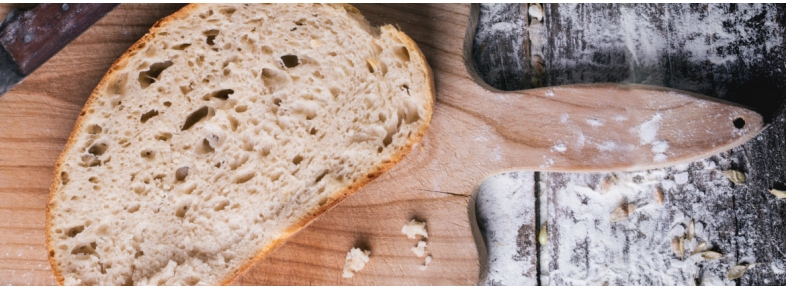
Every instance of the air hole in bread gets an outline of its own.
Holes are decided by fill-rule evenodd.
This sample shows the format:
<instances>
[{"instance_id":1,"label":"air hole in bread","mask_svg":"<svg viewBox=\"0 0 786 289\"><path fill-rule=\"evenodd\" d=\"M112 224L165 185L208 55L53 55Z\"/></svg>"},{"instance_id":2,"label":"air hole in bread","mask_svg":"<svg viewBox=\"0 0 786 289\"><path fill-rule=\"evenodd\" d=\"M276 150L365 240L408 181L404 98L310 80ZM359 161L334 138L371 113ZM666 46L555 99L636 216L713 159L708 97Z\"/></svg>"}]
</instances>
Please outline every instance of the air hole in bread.
<instances>
[{"instance_id":1,"label":"air hole in bread","mask_svg":"<svg viewBox=\"0 0 786 289\"><path fill-rule=\"evenodd\" d=\"M315 179L314 183L317 183L321 181L329 172L329 170L326 170Z\"/></svg>"},{"instance_id":2,"label":"air hole in bread","mask_svg":"<svg viewBox=\"0 0 786 289\"><path fill-rule=\"evenodd\" d=\"M252 170L247 170L249 171L239 172L234 179L234 183L239 184L245 183L252 179L256 174L256 172Z\"/></svg>"},{"instance_id":3,"label":"air hole in bread","mask_svg":"<svg viewBox=\"0 0 786 289\"><path fill-rule=\"evenodd\" d=\"M173 62L169 61L165 61L167 62L162 62L156 63L150 66L149 70L140 72L138 79L140 85L143 89L148 87L153 83L157 81L161 73L166 69L173 65Z\"/></svg>"},{"instance_id":4,"label":"air hole in bread","mask_svg":"<svg viewBox=\"0 0 786 289\"><path fill-rule=\"evenodd\" d=\"M193 183L189 184L182 190L183 194L191 194L196 190L197 186L197 184ZM206 199L205 201L207 201Z\"/></svg>"},{"instance_id":5,"label":"air hole in bread","mask_svg":"<svg viewBox=\"0 0 786 289\"><path fill-rule=\"evenodd\" d=\"M172 47L172 49L177 50L183 50L188 47L191 46L191 43L184 43L182 44L176 45Z\"/></svg>"},{"instance_id":6,"label":"air hole in bread","mask_svg":"<svg viewBox=\"0 0 786 289\"><path fill-rule=\"evenodd\" d=\"M221 8L223 9L219 9L219 13L220 13L227 17L231 17L236 11L236 9L234 8Z\"/></svg>"},{"instance_id":7,"label":"air hole in bread","mask_svg":"<svg viewBox=\"0 0 786 289\"><path fill-rule=\"evenodd\" d=\"M108 147L106 143L98 143L93 145L88 149L88 153L93 154L91 155L98 156L103 155L106 151Z\"/></svg>"},{"instance_id":8,"label":"air hole in bread","mask_svg":"<svg viewBox=\"0 0 786 289\"><path fill-rule=\"evenodd\" d=\"M151 118L158 115L159 114L157 110L151 110L142 115L140 119L141 123L144 123Z\"/></svg>"},{"instance_id":9,"label":"air hole in bread","mask_svg":"<svg viewBox=\"0 0 786 289\"><path fill-rule=\"evenodd\" d=\"M128 213L133 213L137 212L140 208L140 204L136 203L137 204L133 204L128 207L127 210Z\"/></svg>"},{"instance_id":10,"label":"air hole in bread","mask_svg":"<svg viewBox=\"0 0 786 289\"><path fill-rule=\"evenodd\" d=\"M98 178L95 176L89 178L89 182L94 183L98 183Z\"/></svg>"},{"instance_id":11,"label":"air hole in bread","mask_svg":"<svg viewBox=\"0 0 786 289\"><path fill-rule=\"evenodd\" d=\"M166 107L171 107L172 103L168 101L164 101L166 102L163 102L163 105Z\"/></svg>"},{"instance_id":12,"label":"air hole in bread","mask_svg":"<svg viewBox=\"0 0 786 289\"><path fill-rule=\"evenodd\" d=\"M120 139L118 143L122 148L126 148L127 147L131 144L130 143L127 139Z\"/></svg>"},{"instance_id":13,"label":"air hole in bread","mask_svg":"<svg viewBox=\"0 0 786 289\"><path fill-rule=\"evenodd\" d=\"M374 73L375 71L375 64L372 63L372 60L366 59L367 68L370 73Z\"/></svg>"},{"instance_id":14,"label":"air hole in bread","mask_svg":"<svg viewBox=\"0 0 786 289\"><path fill-rule=\"evenodd\" d=\"M146 149L142 151L140 155L144 158L147 159L153 159L155 158L156 152L151 149Z\"/></svg>"},{"instance_id":15,"label":"air hole in bread","mask_svg":"<svg viewBox=\"0 0 786 289\"><path fill-rule=\"evenodd\" d=\"M243 112L247 111L248 106L246 105L240 105L236 107L235 106L235 111L239 113L243 113Z\"/></svg>"},{"instance_id":16,"label":"air hole in bread","mask_svg":"<svg viewBox=\"0 0 786 289\"><path fill-rule=\"evenodd\" d=\"M233 89L222 89L224 90L215 91L209 94L210 97L217 98L224 100L225 100L229 99L229 95L231 95L235 93ZM207 96L205 99L207 100Z\"/></svg>"},{"instance_id":17,"label":"air hole in bread","mask_svg":"<svg viewBox=\"0 0 786 289\"><path fill-rule=\"evenodd\" d=\"M227 116L228 121L229 119L231 131L234 132L236 131L239 124L239 121L235 118L231 116Z\"/></svg>"},{"instance_id":18,"label":"air hole in bread","mask_svg":"<svg viewBox=\"0 0 786 289\"><path fill-rule=\"evenodd\" d=\"M299 61L298 56L290 54L288 55L281 56L281 65L287 68L291 68L295 67L299 65Z\"/></svg>"},{"instance_id":19,"label":"air hole in bread","mask_svg":"<svg viewBox=\"0 0 786 289\"><path fill-rule=\"evenodd\" d=\"M183 131L187 130L193 126L195 124L200 121L205 117L206 117L209 111L208 106L204 106L193 112L187 117L185 122L181 129L181 131Z\"/></svg>"},{"instance_id":20,"label":"air hole in bread","mask_svg":"<svg viewBox=\"0 0 786 289\"><path fill-rule=\"evenodd\" d=\"M68 238L72 238L74 237L78 234L84 231L85 226L81 225L70 228L66 232L66 236L70 237Z\"/></svg>"},{"instance_id":21,"label":"air hole in bread","mask_svg":"<svg viewBox=\"0 0 786 289\"><path fill-rule=\"evenodd\" d=\"M69 181L69 174L67 172L63 171L60 175L61 183L62 185L66 185Z\"/></svg>"},{"instance_id":22,"label":"air hole in bread","mask_svg":"<svg viewBox=\"0 0 786 289\"><path fill-rule=\"evenodd\" d=\"M163 141L167 141L171 139L173 135L171 134L173 133L165 132L159 132L155 137L156 140Z\"/></svg>"},{"instance_id":23,"label":"air hole in bread","mask_svg":"<svg viewBox=\"0 0 786 289\"><path fill-rule=\"evenodd\" d=\"M401 90L406 92L408 96L409 94L410 96L409 87L409 86L405 84L405 85L400 86Z\"/></svg>"},{"instance_id":24,"label":"air hole in bread","mask_svg":"<svg viewBox=\"0 0 786 289\"><path fill-rule=\"evenodd\" d=\"M273 100L273 104L277 106L280 106L282 101L280 98L274 98Z\"/></svg>"},{"instance_id":25,"label":"air hole in bread","mask_svg":"<svg viewBox=\"0 0 786 289\"><path fill-rule=\"evenodd\" d=\"M410 60L410 56L409 52L407 48L403 46L400 47L395 49L394 52L396 56L400 59L405 62L409 62Z\"/></svg>"},{"instance_id":26,"label":"air hole in bread","mask_svg":"<svg viewBox=\"0 0 786 289\"><path fill-rule=\"evenodd\" d=\"M213 30L208 30L203 32L203 34L206 38L206 43L211 46L215 44L215 39L219 34L219 30L215 29L211 29Z\"/></svg>"},{"instance_id":27,"label":"air hole in bread","mask_svg":"<svg viewBox=\"0 0 786 289\"><path fill-rule=\"evenodd\" d=\"M270 92L274 92L287 83L287 79L286 76L271 68L263 68L262 70L261 77L265 86L270 89Z\"/></svg>"},{"instance_id":28,"label":"air hole in bread","mask_svg":"<svg viewBox=\"0 0 786 289\"><path fill-rule=\"evenodd\" d=\"M201 154L211 153L215 152L215 150L211 145L209 140L205 138L199 147L200 148L198 152Z\"/></svg>"},{"instance_id":29,"label":"air hole in bread","mask_svg":"<svg viewBox=\"0 0 786 289\"><path fill-rule=\"evenodd\" d=\"M181 86L179 87L181 91L181 92L183 95L187 95L190 92L194 90L189 86Z\"/></svg>"},{"instance_id":30,"label":"air hole in bread","mask_svg":"<svg viewBox=\"0 0 786 289\"><path fill-rule=\"evenodd\" d=\"M382 148L384 147L379 146L381 147L378 147L377 151L378 153L382 153L384 149Z\"/></svg>"},{"instance_id":31,"label":"air hole in bread","mask_svg":"<svg viewBox=\"0 0 786 289\"><path fill-rule=\"evenodd\" d=\"M292 159L293 164L298 165L302 162L303 158L301 155L296 155L293 159L293 161Z\"/></svg>"},{"instance_id":32,"label":"air hole in bread","mask_svg":"<svg viewBox=\"0 0 786 289\"><path fill-rule=\"evenodd\" d=\"M185 166L184 167L178 168L175 173L175 177L177 181L184 181L188 175L189 171L189 167Z\"/></svg>"},{"instance_id":33,"label":"air hole in bread","mask_svg":"<svg viewBox=\"0 0 786 289\"><path fill-rule=\"evenodd\" d=\"M92 255L96 253L95 250L97 246L96 242L92 242L89 244L81 245L74 248L71 252L71 254L77 255L78 254Z\"/></svg>"},{"instance_id":34,"label":"air hole in bread","mask_svg":"<svg viewBox=\"0 0 786 289\"><path fill-rule=\"evenodd\" d=\"M190 206L191 205L181 205L180 207L179 205L176 211L176 216L180 218L184 218L184 217Z\"/></svg>"},{"instance_id":35,"label":"air hole in bread","mask_svg":"<svg viewBox=\"0 0 786 289\"><path fill-rule=\"evenodd\" d=\"M318 131L315 127L312 127L309 132L310 135L316 135Z\"/></svg>"},{"instance_id":36,"label":"air hole in bread","mask_svg":"<svg viewBox=\"0 0 786 289\"><path fill-rule=\"evenodd\" d=\"M158 174L156 175L155 175L153 179L155 180L159 180L159 181L164 179L167 176L164 174Z\"/></svg>"},{"instance_id":37,"label":"air hole in bread","mask_svg":"<svg viewBox=\"0 0 786 289\"><path fill-rule=\"evenodd\" d=\"M87 128L87 132L91 134L99 134L102 132L102 128L100 125L94 124L93 125L89 125Z\"/></svg>"},{"instance_id":38,"label":"air hole in bread","mask_svg":"<svg viewBox=\"0 0 786 289\"><path fill-rule=\"evenodd\" d=\"M144 252L142 251L138 251L136 252L134 257L137 258L138 258L142 256L144 256Z\"/></svg>"}]
</instances>

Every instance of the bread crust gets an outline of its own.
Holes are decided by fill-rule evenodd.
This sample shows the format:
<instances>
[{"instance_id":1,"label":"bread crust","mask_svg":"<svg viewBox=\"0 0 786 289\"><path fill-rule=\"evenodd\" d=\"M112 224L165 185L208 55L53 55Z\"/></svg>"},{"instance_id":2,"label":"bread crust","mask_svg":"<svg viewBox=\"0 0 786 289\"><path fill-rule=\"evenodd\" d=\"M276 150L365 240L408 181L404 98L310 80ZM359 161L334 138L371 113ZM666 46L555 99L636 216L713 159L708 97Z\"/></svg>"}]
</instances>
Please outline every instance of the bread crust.
<instances>
[{"instance_id":1,"label":"bread crust","mask_svg":"<svg viewBox=\"0 0 786 289\"><path fill-rule=\"evenodd\" d=\"M425 135L430 123L436 100L436 95L433 72L415 41L397 29L399 37L404 43L410 52L414 52L419 56L411 58L417 60L420 67L426 67L423 72L429 87L428 92L431 98L423 118L423 125L409 139L402 149L392 156L389 161L379 165L373 170L345 189L337 192L329 197L325 204L310 212L293 225L288 228L277 238L255 253L254 257L243 264L236 270L231 272L221 281L219 285L227 285L250 269L252 265L263 259L302 229L306 227L322 214L329 210L364 186L390 169L404 158L411 150ZM124 66L131 56L145 48L147 44L162 27L179 18L188 15L199 8L203 4L189 4L176 12L156 22L145 35L136 42L114 62L88 98L79 115L63 150L55 163L46 215L46 247L50 265L56 280L60 285L64 285L65 279L55 259L51 232L52 220L52 207L58 185L62 180L61 176L62 168L67 153L75 144L77 136L84 128L87 115L109 80L116 76L119 69ZM343 8L357 19L362 20L359 24L374 29L354 6L347 4L330 4L330 5Z\"/></svg>"}]
</instances>

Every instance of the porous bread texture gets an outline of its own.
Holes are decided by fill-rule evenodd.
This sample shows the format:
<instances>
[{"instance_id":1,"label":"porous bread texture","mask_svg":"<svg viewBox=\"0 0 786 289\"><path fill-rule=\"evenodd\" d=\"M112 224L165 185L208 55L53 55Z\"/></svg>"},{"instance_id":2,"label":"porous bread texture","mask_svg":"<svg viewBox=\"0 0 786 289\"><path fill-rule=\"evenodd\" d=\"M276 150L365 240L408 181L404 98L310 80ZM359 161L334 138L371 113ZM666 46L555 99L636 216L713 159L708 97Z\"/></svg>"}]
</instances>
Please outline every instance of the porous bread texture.
<instances>
[{"instance_id":1,"label":"porous bread texture","mask_svg":"<svg viewBox=\"0 0 786 289\"><path fill-rule=\"evenodd\" d=\"M190 5L160 21L116 62L91 95L56 165L47 215L47 245L53 271L60 284L157 285L226 284L314 218L398 162L424 134L432 114L434 98L433 80L425 59L413 41L392 26L371 27L352 5Z\"/></svg>"}]
</instances>

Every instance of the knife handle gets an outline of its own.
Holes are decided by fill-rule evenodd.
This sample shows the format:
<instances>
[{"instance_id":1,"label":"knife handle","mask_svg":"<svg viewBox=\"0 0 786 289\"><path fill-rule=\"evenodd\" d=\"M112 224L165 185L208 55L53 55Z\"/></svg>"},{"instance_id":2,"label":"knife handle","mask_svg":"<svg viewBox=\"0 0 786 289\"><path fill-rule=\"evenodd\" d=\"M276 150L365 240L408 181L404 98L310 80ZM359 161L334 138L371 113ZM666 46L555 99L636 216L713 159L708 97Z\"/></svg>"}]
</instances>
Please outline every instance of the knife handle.
<instances>
[{"instance_id":1,"label":"knife handle","mask_svg":"<svg viewBox=\"0 0 786 289\"><path fill-rule=\"evenodd\" d=\"M49 4L40 4L29 10L22 11L16 10L12 11L0 25L0 43L18 67L19 71L22 75L27 75L35 70L65 46L119 4Z\"/></svg>"}]
</instances>

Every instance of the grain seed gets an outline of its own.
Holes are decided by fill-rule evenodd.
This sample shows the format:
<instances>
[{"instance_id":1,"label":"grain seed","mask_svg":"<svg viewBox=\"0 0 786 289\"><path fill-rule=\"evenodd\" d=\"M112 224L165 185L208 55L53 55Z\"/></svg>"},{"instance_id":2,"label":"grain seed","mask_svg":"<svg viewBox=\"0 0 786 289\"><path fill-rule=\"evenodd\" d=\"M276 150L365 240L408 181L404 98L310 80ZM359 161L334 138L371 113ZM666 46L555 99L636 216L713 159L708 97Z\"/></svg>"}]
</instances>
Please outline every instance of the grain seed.
<instances>
[{"instance_id":1,"label":"grain seed","mask_svg":"<svg viewBox=\"0 0 786 289\"><path fill-rule=\"evenodd\" d=\"M734 265L729 271L727 276L729 280L732 280L737 279L743 276L747 269L749 265Z\"/></svg>"},{"instance_id":2,"label":"grain seed","mask_svg":"<svg viewBox=\"0 0 786 289\"><path fill-rule=\"evenodd\" d=\"M695 231L695 224L693 219L691 218L687 228L686 237L688 241L692 241Z\"/></svg>"},{"instance_id":3,"label":"grain seed","mask_svg":"<svg viewBox=\"0 0 786 289\"><path fill-rule=\"evenodd\" d=\"M671 246L671 247L675 255L679 255L679 237L675 237L672 239Z\"/></svg>"},{"instance_id":4,"label":"grain seed","mask_svg":"<svg viewBox=\"0 0 786 289\"><path fill-rule=\"evenodd\" d=\"M726 170L721 172L726 175L729 179L729 180L738 185L745 183L746 179L746 178L745 174L739 171L735 170Z\"/></svg>"},{"instance_id":5,"label":"grain seed","mask_svg":"<svg viewBox=\"0 0 786 289\"><path fill-rule=\"evenodd\" d=\"M659 204L661 204L662 206L664 199L664 195L662 190L659 186L658 188L656 188L653 194L654 194L655 201Z\"/></svg>"},{"instance_id":6,"label":"grain seed","mask_svg":"<svg viewBox=\"0 0 786 289\"><path fill-rule=\"evenodd\" d=\"M548 235L547 222L543 222L545 223L542 225L538 235L538 240L540 245L546 245L548 242Z\"/></svg>"},{"instance_id":7,"label":"grain seed","mask_svg":"<svg viewBox=\"0 0 786 289\"><path fill-rule=\"evenodd\" d=\"M612 174L614 173L610 174L605 177L604 178L601 183L601 194L605 193L609 191L611 187L616 186L619 181L618 177L614 174Z\"/></svg>"},{"instance_id":8,"label":"grain seed","mask_svg":"<svg viewBox=\"0 0 786 289\"><path fill-rule=\"evenodd\" d=\"M706 251L701 254L702 257L707 260L713 260L718 259L724 256L723 254L717 252L711 251Z\"/></svg>"},{"instance_id":9,"label":"grain seed","mask_svg":"<svg viewBox=\"0 0 786 289\"><path fill-rule=\"evenodd\" d=\"M636 204L628 204L626 197L623 197L618 204L617 208L615 208L612 212L610 216L610 221L614 222L626 220L629 214L636 209Z\"/></svg>"},{"instance_id":10,"label":"grain seed","mask_svg":"<svg viewBox=\"0 0 786 289\"><path fill-rule=\"evenodd\" d=\"M693 249L692 254L696 254L701 253L707 250L708 248L707 242L706 241L702 241Z\"/></svg>"},{"instance_id":11,"label":"grain seed","mask_svg":"<svg viewBox=\"0 0 786 289\"><path fill-rule=\"evenodd\" d=\"M775 189L770 189L769 192L778 198L782 199L786 198L786 192L784 191L779 190Z\"/></svg>"}]
</instances>

